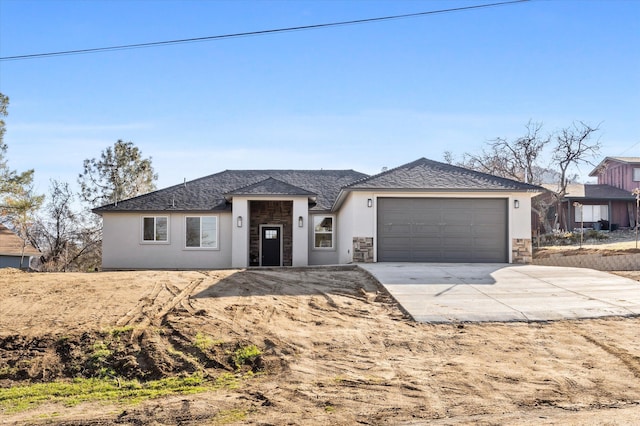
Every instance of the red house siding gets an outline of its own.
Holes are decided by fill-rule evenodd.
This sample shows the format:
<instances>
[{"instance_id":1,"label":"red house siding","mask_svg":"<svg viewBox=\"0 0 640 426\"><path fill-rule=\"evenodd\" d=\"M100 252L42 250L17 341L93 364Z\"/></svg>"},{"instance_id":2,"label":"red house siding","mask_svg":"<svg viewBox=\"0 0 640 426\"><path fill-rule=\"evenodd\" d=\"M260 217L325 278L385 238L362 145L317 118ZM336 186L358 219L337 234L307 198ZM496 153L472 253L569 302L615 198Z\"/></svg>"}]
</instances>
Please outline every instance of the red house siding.
<instances>
[{"instance_id":1,"label":"red house siding","mask_svg":"<svg viewBox=\"0 0 640 426\"><path fill-rule=\"evenodd\" d=\"M636 164L637 163L627 164L610 161L606 163L606 167L603 172L598 175L598 184L606 184L626 190L630 192L634 189L640 187L640 181L634 181L633 176L634 168L640 169L640 163Z\"/></svg>"}]
</instances>

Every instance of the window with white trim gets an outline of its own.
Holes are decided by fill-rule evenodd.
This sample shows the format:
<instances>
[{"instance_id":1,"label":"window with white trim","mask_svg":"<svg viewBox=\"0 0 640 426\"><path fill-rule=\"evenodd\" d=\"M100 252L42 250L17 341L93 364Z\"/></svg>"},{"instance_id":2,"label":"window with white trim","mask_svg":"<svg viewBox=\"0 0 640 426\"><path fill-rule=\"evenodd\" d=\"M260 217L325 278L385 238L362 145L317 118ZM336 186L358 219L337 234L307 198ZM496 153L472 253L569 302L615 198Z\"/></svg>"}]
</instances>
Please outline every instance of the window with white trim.
<instances>
[{"instance_id":1,"label":"window with white trim","mask_svg":"<svg viewBox=\"0 0 640 426\"><path fill-rule=\"evenodd\" d=\"M637 167L633 168L633 181L636 182L640 182L640 167Z\"/></svg>"},{"instance_id":2,"label":"window with white trim","mask_svg":"<svg viewBox=\"0 0 640 426\"><path fill-rule=\"evenodd\" d=\"M218 248L218 216L187 216L185 219L185 248L205 248L214 249Z\"/></svg>"},{"instance_id":3,"label":"window with white trim","mask_svg":"<svg viewBox=\"0 0 640 426\"><path fill-rule=\"evenodd\" d=\"M168 242L168 238L169 232L168 233L169 222L167 216L146 216L142 218L142 240L145 242Z\"/></svg>"},{"instance_id":4,"label":"window with white trim","mask_svg":"<svg viewBox=\"0 0 640 426\"><path fill-rule=\"evenodd\" d=\"M608 205L584 205L581 207L575 207L575 222L597 222L600 220L609 220L608 211Z\"/></svg>"},{"instance_id":5,"label":"window with white trim","mask_svg":"<svg viewBox=\"0 0 640 426\"><path fill-rule=\"evenodd\" d=\"M332 216L318 216L313 216L314 242L314 248L321 249L330 249L334 247L334 222L335 218Z\"/></svg>"}]
</instances>

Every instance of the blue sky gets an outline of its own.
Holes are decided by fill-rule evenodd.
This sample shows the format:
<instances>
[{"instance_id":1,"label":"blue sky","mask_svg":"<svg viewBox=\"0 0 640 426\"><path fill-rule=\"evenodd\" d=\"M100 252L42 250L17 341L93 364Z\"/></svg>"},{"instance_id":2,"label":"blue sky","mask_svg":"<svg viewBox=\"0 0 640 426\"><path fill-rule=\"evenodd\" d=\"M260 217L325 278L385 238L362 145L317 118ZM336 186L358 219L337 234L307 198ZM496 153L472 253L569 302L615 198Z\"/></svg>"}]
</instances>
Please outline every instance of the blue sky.
<instances>
[{"instance_id":1,"label":"blue sky","mask_svg":"<svg viewBox=\"0 0 640 426\"><path fill-rule=\"evenodd\" d=\"M19 170L35 168L37 189L45 193L51 178L75 183L84 159L94 157L117 140L133 141L154 162L160 188L227 169L269 168L332 169L348 168L372 174L423 157L442 161L444 152L478 152L486 141L497 137L516 138L529 120L543 122L547 132L570 125L575 119L601 126L602 155L640 156L640 1L536 1L513 5L366 24L140 49L0 62L0 91L11 98L6 136L10 166ZM0 0L0 57L207 36L419 12L487 3L461 0L435 1L206 1L140 0L136 1ZM576 171L586 176L589 166Z\"/></svg>"}]
</instances>

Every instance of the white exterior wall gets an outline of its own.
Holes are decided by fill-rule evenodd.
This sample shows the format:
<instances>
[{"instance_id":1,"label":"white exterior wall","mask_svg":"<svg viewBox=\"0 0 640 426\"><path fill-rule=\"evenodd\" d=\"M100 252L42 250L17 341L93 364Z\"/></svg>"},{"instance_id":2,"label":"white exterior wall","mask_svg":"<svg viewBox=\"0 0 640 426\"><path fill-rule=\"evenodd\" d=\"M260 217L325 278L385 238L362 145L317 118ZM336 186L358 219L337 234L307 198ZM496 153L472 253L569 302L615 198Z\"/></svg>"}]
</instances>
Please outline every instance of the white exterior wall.
<instances>
[{"instance_id":1,"label":"white exterior wall","mask_svg":"<svg viewBox=\"0 0 640 426\"><path fill-rule=\"evenodd\" d=\"M342 205L338 214L338 231L339 263L343 264L352 262L353 258L353 237L369 237L374 238L374 246L376 243L375 237L376 227L376 205L375 194L371 192L350 192ZM368 199L372 199L373 204L371 208L367 206Z\"/></svg>"},{"instance_id":2,"label":"white exterior wall","mask_svg":"<svg viewBox=\"0 0 640 426\"><path fill-rule=\"evenodd\" d=\"M232 219L230 224L232 237L232 256L231 265L235 268L243 268L249 266L249 233L250 229L249 210L249 203L247 197L234 197L232 205ZM242 227L237 226L238 217L242 217Z\"/></svg>"},{"instance_id":3,"label":"white exterior wall","mask_svg":"<svg viewBox=\"0 0 640 426\"><path fill-rule=\"evenodd\" d=\"M510 235L511 238L530 239L532 234L531 221L531 198L538 194L521 193L517 194L511 194L509 199ZM519 208L514 208L514 202L517 200L519 204Z\"/></svg>"},{"instance_id":4,"label":"white exterior wall","mask_svg":"<svg viewBox=\"0 0 640 426\"><path fill-rule=\"evenodd\" d=\"M339 263L348 263L352 261L352 246L354 237L373 237L374 257L377 261L377 198L466 198L503 198L507 200L509 222L508 227L508 260L512 263L512 244L514 238L525 239L531 239L531 198L537 193L512 193L444 192L432 193L402 192L376 192L354 191L347 195L338 214ZM367 207L367 201L371 197L373 204L371 208ZM518 200L519 208L514 207L514 200Z\"/></svg>"},{"instance_id":5,"label":"white exterior wall","mask_svg":"<svg viewBox=\"0 0 640 426\"><path fill-rule=\"evenodd\" d=\"M310 224L310 219L308 213L308 197L298 197L293 200L293 207L292 212L293 216L292 231L292 266L307 266L309 259L309 235L308 231ZM298 218L303 217L303 226L299 227Z\"/></svg>"},{"instance_id":6,"label":"white exterior wall","mask_svg":"<svg viewBox=\"0 0 640 426\"><path fill-rule=\"evenodd\" d=\"M103 269L205 269L228 268L231 263L231 215L227 212L206 212L172 213L162 212L152 213L103 213L103 222L102 265ZM185 248L185 216L197 216L200 215L214 215L218 217L218 249L203 249ZM142 220L143 216L167 216L169 220L169 241L156 243L142 242Z\"/></svg>"}]
</instances>

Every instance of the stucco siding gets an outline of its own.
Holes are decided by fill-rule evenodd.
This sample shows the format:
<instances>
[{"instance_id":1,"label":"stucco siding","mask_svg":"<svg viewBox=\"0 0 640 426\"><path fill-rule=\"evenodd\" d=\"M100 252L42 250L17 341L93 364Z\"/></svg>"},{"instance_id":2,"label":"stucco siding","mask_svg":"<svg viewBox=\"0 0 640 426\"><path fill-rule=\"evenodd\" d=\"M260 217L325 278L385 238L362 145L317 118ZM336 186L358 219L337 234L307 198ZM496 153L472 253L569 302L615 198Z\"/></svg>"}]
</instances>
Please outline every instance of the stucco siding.
<instances>
[{"instance_id":1,"label":"stucco siding","mask_svg":"<svg viewBox=\"0 0 640 426\"><path fill-rule=\"evenodd\" d=\"M226 212L214 214L218 217L218 249L199 249L185 248L185 213L158 213L103 213L103 269L204 269L227 268L231 266L231 215ZM142 242L142 216L169 216L169 241L165 243L150 243ZM209 213L189 213L188 216L204 215Z\"/></svg>"}]
</instances>

